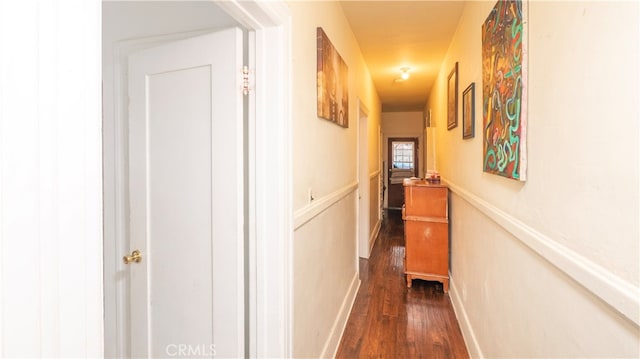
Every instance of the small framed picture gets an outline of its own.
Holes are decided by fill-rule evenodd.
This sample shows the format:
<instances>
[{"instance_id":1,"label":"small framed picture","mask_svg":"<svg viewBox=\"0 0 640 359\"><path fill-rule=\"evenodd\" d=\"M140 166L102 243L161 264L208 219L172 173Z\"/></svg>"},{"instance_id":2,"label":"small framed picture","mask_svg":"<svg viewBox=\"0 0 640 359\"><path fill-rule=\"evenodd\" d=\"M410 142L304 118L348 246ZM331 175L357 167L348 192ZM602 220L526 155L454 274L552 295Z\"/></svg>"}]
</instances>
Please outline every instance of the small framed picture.
<instances>
[{"instance_id":1,"label":"small framed picture","mask_svg":"<svg viewBox=\"0 0 640 359\"><path fill-rule=\"evenodd\" d=\"M458 118L457 120L458 111L458 62L456 62L453 69L448 76L447 89L447 129L450 130L454 128L458 125Z\"/></svg>"},{"instance_id":2,"label":"small framed picture","mask_svg":"<svg viewBox=\"0 0 640 359\"><path fill-rule=\"evenodd\" d=\"M463 92L462 107L463 136L463 139L469 139L475 137L475 120L474 116L475 112L475 83L471 83Z\"/></svg>"}]
</instances>

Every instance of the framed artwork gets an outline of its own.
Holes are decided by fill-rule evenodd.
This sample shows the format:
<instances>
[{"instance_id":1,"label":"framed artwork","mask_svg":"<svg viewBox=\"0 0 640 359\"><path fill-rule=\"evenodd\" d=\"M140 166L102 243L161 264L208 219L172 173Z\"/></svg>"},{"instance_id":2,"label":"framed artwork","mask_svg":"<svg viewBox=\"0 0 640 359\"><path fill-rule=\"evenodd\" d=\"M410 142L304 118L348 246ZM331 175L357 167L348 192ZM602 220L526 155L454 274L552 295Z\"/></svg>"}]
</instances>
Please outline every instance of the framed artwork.
<instances>
[{"instance_id":1,"label":"framed artwork","mask_svg":"<svg viewBox=\"0 0 640 359\"><path fill-rule=\"evenodd\" d=\"M463 139L470 139L474 137L475 133L475 118L474 114L475 104L475 83L471 83L463 92L462 105L462 117Z\"/></svg>"},{"instance_id":2,"label":"framed artwork","mask_svg":"<svg viewBox=\"0 0 640 359\"><path fill-rule=\"evenodd\" d=\"M348 103L348 69L346 64L330 41L321 27L317 27L317 116L337 124L348 129L349 124L348 113L349 108Z\"/></svg>"},{"instance_id":3,"label":"framed artwork","mask_svg":"<svg viewBox=\"0 0 640 359\"><path fill-rule=\"evenodd\" d=\"M447 90L447 129L450 130L454 128L458 125L457 115L458 99L458 62L456 62L454 67L450 73L448 77Z\"/></svg>"},{"instance_id":4,"label":"framed artwork","mask_svg":"<svg viewBox=\"0 0 640 359\"><path fill-rule=\"evenodd\" d=\"M519 0L499 0L489 14L482 26L482 74L483 78L482 89L483 99L483 168L485 172L521 181L526 181L527 159L526 145L527 141L527 31L527 2Z\"/></svg>"}]
</instances>

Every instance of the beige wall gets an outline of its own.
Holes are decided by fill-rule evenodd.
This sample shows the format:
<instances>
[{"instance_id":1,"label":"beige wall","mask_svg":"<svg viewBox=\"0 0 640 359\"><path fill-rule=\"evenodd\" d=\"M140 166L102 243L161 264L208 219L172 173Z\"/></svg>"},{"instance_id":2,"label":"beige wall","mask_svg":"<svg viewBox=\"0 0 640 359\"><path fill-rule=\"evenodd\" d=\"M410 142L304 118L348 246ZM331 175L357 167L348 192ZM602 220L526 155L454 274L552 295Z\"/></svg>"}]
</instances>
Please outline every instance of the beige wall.
<instances>
[{"instance_id":1,"label":"beige wall","mask_svg":"<svg viewBox=\"0 0 640 359\"><path fill-rule=\"evenodd\" d=\"M356 193L358 177L357 145L358 137L358 98L368 111L369 126L369 173L378 170L377 160L370 157L378 155L378 137L375 133L379 127L381 106L358 46L338 2L310 2L290 1L289 5L292 19L292 96L294 182L293 195L295 230L294 234L293 303L294 308L293 331L293 352L296 357L332 356L336 349L359 282L357 275L357 197ZM349 129L343 128L316 116L316 29L321 26L347 64L349 72ZM309 191L313 193L314 200L310 202Z\"/></svg>"},{"instance_id":2,"label":"beige wall","mask_svg":"<svg viewBox=\"0 0 640 359\"><path fill-rule=\"evenodd\" d=\"M639 329L633 319L636 314L640 280L639 215L639 169L640 153L638 108L640 48L639 35L639 4L634 2L530 2L529 13L528 181L523 183L482 172L482 102L481 27L494 2L468 2L428 103L436 122L437 168L451 185L452 298L472 355L491 357L639 357ZM471 140L462 140L461 125L449 132L446 127L446 78L455 61L459 63L459 95L472 82L476 82L476 137Z\"/></svg>"}]
</instances>

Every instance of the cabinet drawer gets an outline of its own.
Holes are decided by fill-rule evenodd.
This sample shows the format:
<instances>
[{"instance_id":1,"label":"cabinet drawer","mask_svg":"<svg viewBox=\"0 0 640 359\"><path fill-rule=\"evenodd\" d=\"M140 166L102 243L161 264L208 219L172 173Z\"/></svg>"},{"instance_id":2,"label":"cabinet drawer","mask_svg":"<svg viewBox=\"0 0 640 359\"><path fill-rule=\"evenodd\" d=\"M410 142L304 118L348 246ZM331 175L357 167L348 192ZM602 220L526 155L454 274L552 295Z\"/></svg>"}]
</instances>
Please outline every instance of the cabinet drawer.
<instances>
[{"instance_id":1,"label":"cabinet drawer","mask_svg":"<svg viewBox=\"0 0 640 359\"><path fill-rule=\"evenodd\" d=\"M406 208L405 212L406 216L432 217L437 218L448 218L447 211L447 203L448 189L445 187L408 186L407 186L405 188L405 204Z\"/></svg>"},{"instance_id":2,"label":"cabinet drawer","mask_svg":"<svg viewBox=\"0 0 640 359\"><path fill-rule=\"evenodd\" d=\"M405 227L406 249L406 267L405 271L410 272L427 273L445 276L448 275L448 223L416 221L405 221Z\"/></svg>"}]
</instances>

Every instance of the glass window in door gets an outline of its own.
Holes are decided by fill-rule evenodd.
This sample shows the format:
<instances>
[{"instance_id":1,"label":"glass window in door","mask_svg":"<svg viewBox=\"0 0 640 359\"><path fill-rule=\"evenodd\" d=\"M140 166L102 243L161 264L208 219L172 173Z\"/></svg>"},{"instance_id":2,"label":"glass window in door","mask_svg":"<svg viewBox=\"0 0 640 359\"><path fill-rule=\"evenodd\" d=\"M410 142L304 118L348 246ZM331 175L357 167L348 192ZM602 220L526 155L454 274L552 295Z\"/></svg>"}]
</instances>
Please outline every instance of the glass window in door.
<instances>
[{"instance_id":1,"label":"glass window in door","mask_svg":"<svg viewBox=\"0 0 640 359\"><path fill-rule=\"evenodd\" d=\"M393 164L393 168L406 169L414 169L414 142L392 142L393 152L393 158L392 156Z\"/></svg>"}]
</instances>

